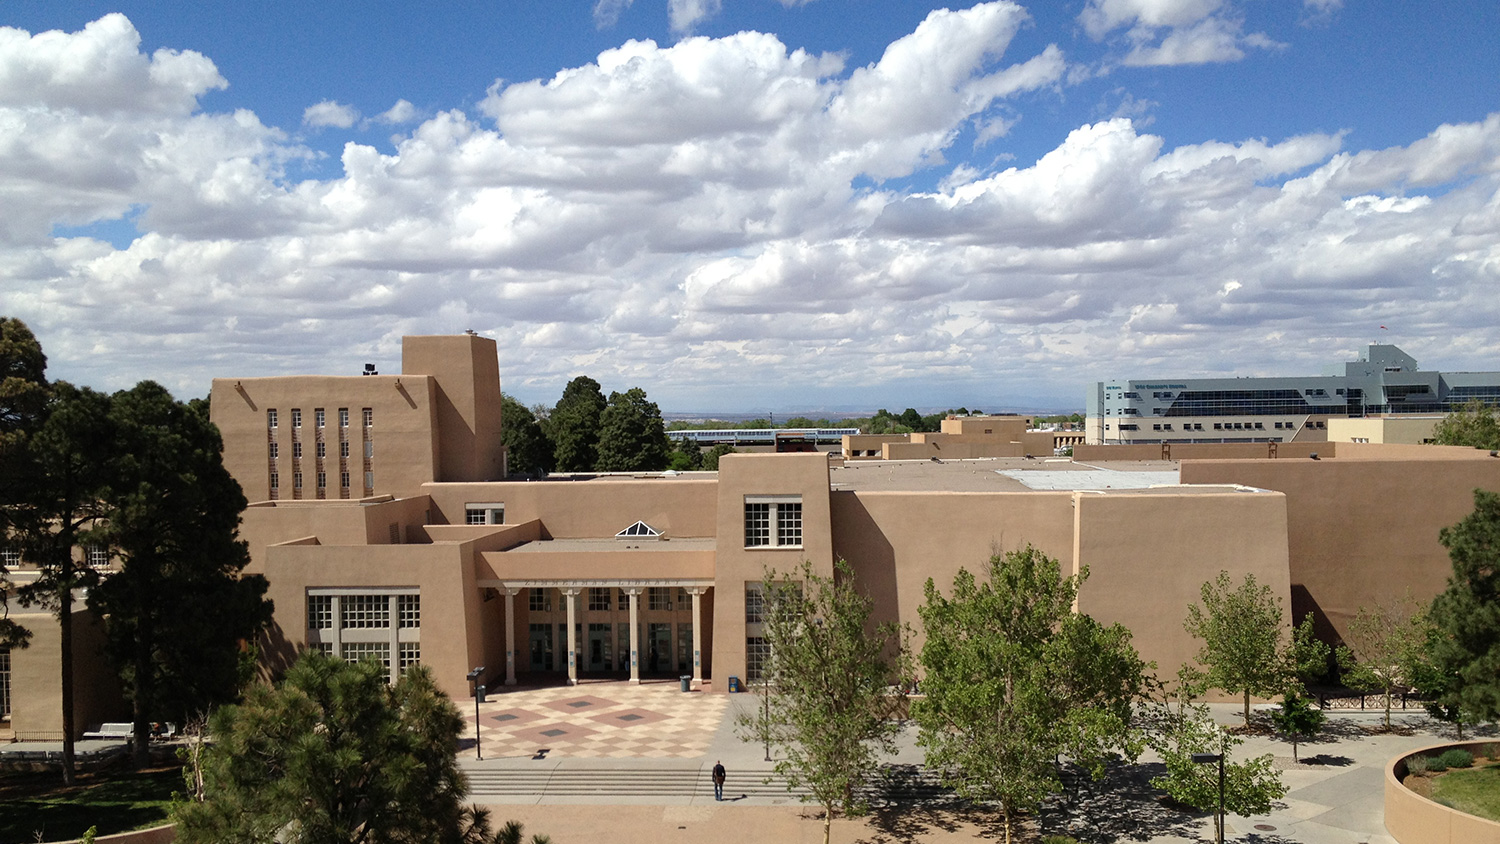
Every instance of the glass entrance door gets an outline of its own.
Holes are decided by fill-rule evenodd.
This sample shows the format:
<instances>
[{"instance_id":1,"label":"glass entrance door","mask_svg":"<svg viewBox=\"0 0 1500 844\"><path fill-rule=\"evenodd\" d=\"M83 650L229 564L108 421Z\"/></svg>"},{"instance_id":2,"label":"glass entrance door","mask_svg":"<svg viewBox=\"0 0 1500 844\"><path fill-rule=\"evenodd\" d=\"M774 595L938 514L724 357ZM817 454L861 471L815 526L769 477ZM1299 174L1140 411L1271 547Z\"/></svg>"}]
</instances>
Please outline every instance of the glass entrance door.
<instances>
[{"instance_id":1,"label":"glass entrance door","mask_svg":"<svg viewBox=\"0 0 1500 844\"><path fill-rule=\"evenodd\" d=\"M659 674L672 671L673 663L673 656L671 632L672 625L668 623L649 623L647 643L646 672L652 674Z\"/></svg>"},{"instance_id":2,"label":"glass entrance door","mask_svg":"<svg viewBox=\"0 0 1500 844\"><path fill-rule=\"evenodd\" d=\"M585 664L588 671L609 671L612 667L613 655L611 629L611 625L606 623L589 623L588 628L588 639L586 647L586 659Z\"/></svg>"},{"instance_id":3,"label":"glass entrance door","mask_svg":"<svg viewBox=\"0 0 1500 844\"><path fill-rule=\"evenodd\" d=\"M554 657L552 625L548 624L530 624L529 629L529 646L531 667L531 671L554 671Z\"/></svg>"}]
</instances>

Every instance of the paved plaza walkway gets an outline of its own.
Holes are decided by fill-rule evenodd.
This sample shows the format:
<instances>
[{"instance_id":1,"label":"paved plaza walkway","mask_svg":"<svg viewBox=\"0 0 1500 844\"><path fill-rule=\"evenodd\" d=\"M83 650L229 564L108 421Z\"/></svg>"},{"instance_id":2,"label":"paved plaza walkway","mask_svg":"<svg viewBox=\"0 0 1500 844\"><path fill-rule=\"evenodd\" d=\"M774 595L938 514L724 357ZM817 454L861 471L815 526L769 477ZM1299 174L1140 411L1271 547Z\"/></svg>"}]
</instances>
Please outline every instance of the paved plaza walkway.
<instances>
[{"instance_id":1,"label":"paved plaza walkway","mask_svg":"<svg viewBox=\"0 0 1500 844\"><path fill-rule=\"evenodd\" d=\"M751 711L759 699L753 694L682 693L675 682L628 683L601 681L570 687L514 687L497 692L479 709L484 761L474 759L472 701L468 705L469 732L460 759L473 780L475 801L490 806L497 822L514 819L562 844L581 842L739 841L784 844L821 841L822 827L815 810L785 792L782 782L763 783L772 768L761 745L742 742L734 732L734 715ZM1267 737L1250 737L1234 756L1273 755L1291 792L1270 814L1229 820L1230 840L1266 844L1395 844L1383 825L1383 764L1395 754L1450 737L1441 726L1415 711L1397 715L1402 734L1373 734L1379 713L1332 712L1327 733L1316 743L1300 745L1302 762L1292 762L1289 744ZM1041 814L1043 832L1072 834L1083 841L1196 842L1212 840L1211 817L1164 806L1147 781L1162 770L1149 756L1141 765L1114 771L1104 786L1081 785ZM995 813L946 800L880 806L868 818L834 821L833 841L851 844L966 841L1002 838ZM917 766L923 757L912 730L903 736L892 764ZM725 802L714 802L708 771L720 759L729 771ZM1237 708L1226 704L1212 707L1222 723L1237 723Z\"/></svg>"}]
</instances>

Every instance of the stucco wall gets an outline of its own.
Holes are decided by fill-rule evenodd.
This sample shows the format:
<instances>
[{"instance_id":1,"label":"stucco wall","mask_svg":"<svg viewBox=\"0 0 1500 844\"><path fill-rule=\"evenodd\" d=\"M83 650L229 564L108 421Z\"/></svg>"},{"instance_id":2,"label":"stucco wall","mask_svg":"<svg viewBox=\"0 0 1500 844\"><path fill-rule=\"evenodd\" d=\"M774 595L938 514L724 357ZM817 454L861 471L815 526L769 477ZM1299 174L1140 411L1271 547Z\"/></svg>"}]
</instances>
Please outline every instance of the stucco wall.
<instances>
[{"instance_id":1,"label":"stucco wall","mask_svg":"<svg viewBox=\"0 0 1500 844\"><path fill-rule=\"evenodd\" d=\"M19 739L60 739L62 731L61 629L53 614L45 612L11 613L10 617L33 633L29 648L11 650L11 728ZM123 697L118 675L103 657L103 629L93 614L80 603L73 610L74 739L78 738L94 724L128 719L130 709Z\"/></svg>"},{"instance_id":2,"label":"stucco wall","mask_svg":"<svg viewBox=\"0 0 1500 844\"><path fill-rule=\"evenodd\" d=\"M1338 454L1337 449L1343 445L1324 442L1297 442L1293 443L1199 443L1074 445L1073 459L1080 461L1125 461L1154 460L1245 459L1268 458L1273 454L1278 458L1308 458L1310 454L1317 453L1320 458L1331 458Z\"/></svg>"},{"instance_id":3,"label":"stucco wall","mask_svg":"<svg viewBox=\"0 0 1500 844\"><path fill-rule=\"evenodd\" d=\"M496 343L493 339L465 334L457 335L402 337L402 374L432 376L436 384L433 398L438 439L438 470L433 479L452 482L502 479L505 471L502 438L502 402Z\"/></svg>"},{"instance_id":4,"label":"stucco wall","mask_svg":"<svg viewBox=\"0 0 1500 844\"><path fill-rule=\"evenodd\" d=\"M1384 776L1384 822L1387 829L1400 844L1500 844L1500 823L1460 812L1417 794L1404 786L1400 779L1406 774L1405 760L1417 754L1435 755L1450 747L1473 749L1492 741L1476 741L1430 745L1394 758L1386 766Z\"/></svg>"},{"instance_id":5,"label":"stucco wall","mask_svg":"<svg viewBox=\"0 0 1500 844\"><path fill-rule=\"evenodd\" d=\"M422 489L432 499L434 519L446 524L464 524L466 503L504 503L506 523L517 523L540 519L547 538L608 538L640 519L670 537L713 537L716 530L716 480L678 477L659 477L638 480L554 481L471 484L429 484Z\"/></svg>"}]
</instances>

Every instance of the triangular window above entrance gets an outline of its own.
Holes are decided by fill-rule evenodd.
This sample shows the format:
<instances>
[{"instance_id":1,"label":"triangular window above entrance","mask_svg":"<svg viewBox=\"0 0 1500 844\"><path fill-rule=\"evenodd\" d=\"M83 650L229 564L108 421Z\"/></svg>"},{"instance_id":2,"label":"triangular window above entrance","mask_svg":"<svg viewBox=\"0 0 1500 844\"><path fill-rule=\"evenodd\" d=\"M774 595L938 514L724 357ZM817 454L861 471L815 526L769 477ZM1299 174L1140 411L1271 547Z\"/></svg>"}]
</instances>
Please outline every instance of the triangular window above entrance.
<instances>
[{"instance_id":1,"label":"triangular window above entrance","mask_svg":"<svg viewBox=\"0 0 1500 844\"><path fill-rule=\"evenodd\" d=\"M616 534L616 538L628 539L633 538L655 538L661 536L661 532L642 521L638 521Z\"/></svg>"}]
</instances>

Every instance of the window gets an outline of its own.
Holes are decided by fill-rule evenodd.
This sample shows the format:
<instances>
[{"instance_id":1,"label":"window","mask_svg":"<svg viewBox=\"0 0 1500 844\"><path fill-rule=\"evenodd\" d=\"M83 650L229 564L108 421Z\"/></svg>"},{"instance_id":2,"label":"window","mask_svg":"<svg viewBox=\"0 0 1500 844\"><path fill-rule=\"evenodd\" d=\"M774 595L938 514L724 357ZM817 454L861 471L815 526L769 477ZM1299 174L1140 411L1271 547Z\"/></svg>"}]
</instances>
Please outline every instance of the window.
<instances>
[{"instance_id":1,"label":"window","mask_svg":"<svg viewBox=\"0 0 1500 844\"><path fill-rule=\"evenodd\" d=\"M315 447L316 451L316 456L318 459L322 459L326 457L326 443L321 440L317 442Z\"/></svg>"},{"instance_id":2,"label":"window","mask_svg":"<svg viewBox=\"0 0 1500 844\"><path fill-rule=\"evenodd\" d=\"M294 483L293 484L294 489L300 490L303 486L303 474L300 472L294 472L293 479Z\"/></svg>"},{"instance_id":3,"label":"window","mask_svg":"<svg viewBox=\"0 0 1500 844\"><path fill-rule=\"evenodd\" d=\"M302 443L296 440L293 444L293 459L301 459L303 455Z\"/></svg>"},{"instance_id":4,"label":"window","mask_svg":"<svg viewBox=\"0 0 1500 844\"><path fill-rule=\"evenodd\" d=\"M671 589L664 587L648 587L648 610L672 610L671 598Z\"/></svg>"},{"instance_id":5,"label":"window","mask_svg":"<svg viewBox=\"0 0 1500 844\"><path fill-rule=\"evenodd\" d=\"M339 427L344 428L349 427L349 410L346 408L340 408L338 411Z\"/></svg>"},{"instance_id":6,"label":"window","mask_svg":"<svg viewBox=\"0 0 1500 844\"><path fill-rule=\"evenodd\" d=\"M589 592L588 609L591 611L611 611L611 589L607 587L590 587Z\"/></svg>"},{"instance_id":7,"label":"window","mask_svg":"<svg viewBox=\"0 0 1500 844\"><path fill-rule=\"evenodd\" d=\"M302 424L302 410L294 408L291 412L292 427L296 428L300 428Z\"/></svg>"},{"instance_id":8,"label":"window","mask_svg":"<svg viewBox=\"0 0 1500 844\"><path fill-rule=\"evenodd\" d=\"M321 471L316 473L316 485L317 489L322 490L326 488L327 484L327 473Z\"/></svg>"},{"instance_id":9,"label":"window","mask_svg":"<svg viewBox=\"0 0 1500 844\"><path fill-rule=\"evenodd\" d=\"M269 442L269 458L272 460L278 459L279 455L279 444L274 441Z\"/></svg>"},{"instance_id":10,"label":"window","mask_svg":"<svg viewBox=\"0 0 1500 844\"><path fill-rule=\"evenodd\" d=\"M401 544L401 532L399 523L390 523L388 527L390 543L394 545Z\"/></svg>"},{"instance_id":11,"label":"window","mask_svg":"<svg viewBox=\"0 0 1500 844\"><path fill-rule=\"evenodd\" d=\"M278 427L278 415L276 409L267 409L267 422L268 428L273 430Z\"/></svg>"},{"instance_id":12,"label":"window","mask_svg":"<svg viewBox=\"0 0 1500 844\"><path fill-rule=\"evenodd\" d=\"M746 637L746 681L755 682L763 678L770 659L770 647L768 641L762 637Z\"/></svg>"},{"instance_id":13,"label":"window","mask_svg":"<svg viewBox=\"0 0 1500 844\"><path fill-rule=\"evenodd\" d=\"M373 458L373 440L366 440L364 443L364 458L368 460Z\"/></svg>"},{"instance_id":14,"label":"window","mask_svg":"<svg viewBox=\"0 0 1500 844\"><path fill-rule=\"evenodd\" d=\"M11 721L10 684L10 650L6 648L0 648L0 721Z\"/></svg>"},{"instance_id":15,"label":"window","mask_svg":"<svg viewBox=\"0 0 1500 844\"><path fill-rule=\"evenodd\" d=\"M746 496L745 501L745 547L800 547L802 543L802 506L800 496ZM771 531L774 523L775 531Z\"/></svg>"},{"instance_id":16,"label":"window","mask_svg":"<svg viewBox=\"0 0 1500 844\"><path fill-rule=\"evenodd\" d=\"M552 608L548 589L532 587L528 591L529 610L533 612L550 612Z\"/></svg>"},{"instance_id":17,"label":"window","mask_svg":"<svg viewBox=\"0 0 1500 844\"><path fill-rule=\"evenodd\" d=\"M88 565L97 568L105 567L109 565L110 561L110 553L107 547L99 545L86 546L85 553L85 559Z\"/></svg>"},{"instance_id":18,"label":"window","mask_svg":"<svg viewBox=\"0 0 1500 844\"><path fill-rule=\"evenodd\" d=\"M342 627L349 629L389 628L390 624L389 598L385 595L342 595L341 602Z\"/></svg>"},{"instance_id":19,"label":"window","mask_svg":"<svg viewBox=\"0 0 1500 844\"><path fill-rule=\"evenodd\" d=\"M346 459L350 456L349 442L346 440L340 442L340 457Z\"/></svg>"},{"instance_id":20,"label":"window","mask_svg":"<svg viewBox=\"0 0 1500 844\"><path fill-rule=\"evenodd\" d=\"M333 629L332 595L307 595L307 601L308 629Z\"/></svg>"},{"instance_id":21,"label":"window","mask_svg":"<svg viewBox=\"0 0 1500 844\"><path fill-rule=\"evenodd\" d=\"M347 490L350 486L350 473L346 471L340 473L340 488Z\"/></svg>"},{"instance_id":22,"label":"window","mask_svg":"<svg viewBox=\"0 0 1500 844\"><path fill-rule=\"evenodd\" d=\"M399 652L398 671L403 673L410 668L420 664L420 643L410 642L401 642L399 646Z\"/></svg>"},{"instance_id":23,"label":"window","mask_svg":"<svg viewBox=\"0 0 1500 844\"><path fill-rule=\"evenodd\" d=\"M374 472L364 472L364 488L367 490L374 490Z\"/></svg>"},{"instance_id":24,"label":"window","mask_svg":"<svg viewBox=\"0 0 1500 844\"><path fill-rule=\"evenodd\" d=\"M415 628L420 627L420 594L404 594L398 596L399 628Z\"/></svg>"},{"instance_id":25,"label":"window","mask_svg":"<svg viewBox=\"0 0 1500 844\"><path fill-rule=\"evenodd\" d=\"M471 525L495 525L504 524L504 503L468 503L465 508L465 523Z\"/></svg>"},{"instance_id":26,"label":"window","mask_svg":"<svg viewBox=\"0 0 1500 844\"><path fill-rule=\"evenodd\" d=\"M276 472L271 472L269 478L269 484L270 488L273 492L279 488L279 474Z\"/></svg>"},{"instance_id":27,"label":"window","mask_svg":"<svg viewBox=\"0 0 1500 844\"><path fill-rule=\"evenodd\" d=\"M389 673L390 665L390 644L386 642L344 642L343 647L343 658L350 663L355 663L367 660L373 660L379 662Z\"/></svg>"},{"instance_id":28,"label":"window","mask_svg":"<svg viewBox=\"0 0 1500 844\"><path fill-rule=\"evenodd\" d=\"M18 550L11 548L0 549L0 568L10 569L21 565L21 554Z\"/></svg>"},{"instance_id":29,"label":"window","mask_svg":"<svg viewBox=\"0 0 1500 844\"><path fill-rule=\"evenodd\" d=\"M745 620L747 624L759 623L763 622L764 608L764 594L760 584L753 583L746 586L745 599Z\"/></svg>"},{"instance_id":30,"label":"window","mask_svg":"<svg viewBox=\"0 0 1500 844\"><path fill-rule=\"evenodd\" d=\"M373 408L362 408L362 421L363 427L368 428L373 427Z\"/></svg>"},{"instance_id":31,"label":"window","mask_svg":"<svg viewBox=\"0 0 1500 844\"><path fill-rule=\"evenodd\" d=\"M321 428L325 427L326 419L326 414L324 408L317 408L315 411L315 424L317 428Z\"/></svg>"}]
</instances>

